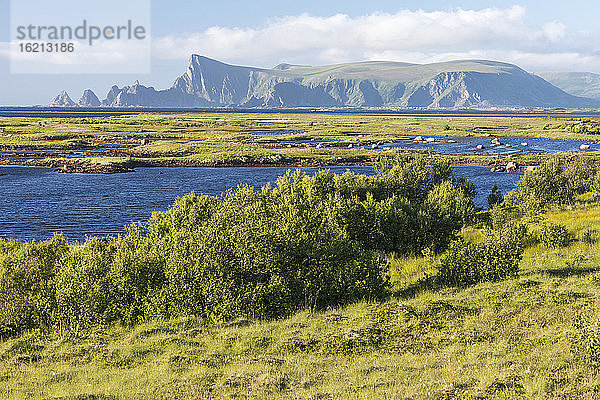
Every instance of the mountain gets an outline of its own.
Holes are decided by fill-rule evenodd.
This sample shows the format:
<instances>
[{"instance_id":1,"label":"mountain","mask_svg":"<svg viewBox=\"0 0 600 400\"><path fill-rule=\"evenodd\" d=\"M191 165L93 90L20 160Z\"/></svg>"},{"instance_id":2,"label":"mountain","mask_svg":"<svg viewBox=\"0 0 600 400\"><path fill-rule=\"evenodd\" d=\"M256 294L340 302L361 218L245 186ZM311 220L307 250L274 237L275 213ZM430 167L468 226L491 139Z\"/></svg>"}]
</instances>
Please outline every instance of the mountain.
<instances>
[{"instance_id":1,"label":"mountain","mask_svg":"<svg viewBox=\"0 0 600 400\"><path fill-rule=\"evenodd\" d=\"M135 106L152 107L210 107L227 106L252 107L374 107L464 108L473 107L483 108L496 107L600 107L600 101L570 95L536 75L531 74L512 64L481 60L468 60L429 64L414 64L394 62L375 61L319 66L308 66L280 64L270 69L229 65L200 55L192 55L185 73L176 79L169 89L160 90L142 85L137 81L131 86L119 87L114 85L100 104L104 106L121 107Z\"/></svg>"},{"instance_id":2,"label":"mountain","mask_svg":"<svg viewBox=\"0 0 600 400\"><path fill-rule=\"evenodd\" d=\"M50 107L73 107L76 105L72 99L69 96L67 92L63 90L63 91L53 98L49 104Z\"/></svg>"},{"instance_id":3,"label":"mountain","mask_svg":"<svg viewBox=\"0 0 600 400\"><path fill-rule=\"evenodd\" d=\"M95 94L91 89L85 89L80 99L78 100L77 105L80 107L96 107L101 105L101 103L97 96Z\"/></svg>"},{"instance_id":4,"label":"mountain","mask_svg":"<svg viewBox=\"0 0 600 400\"><path fill-rule=\"evenodd\" d=\"M547 72L536 74L556 86L568 93L577 96L600 99L600 74L581 72Z\"/></svg>"}]
</instances>

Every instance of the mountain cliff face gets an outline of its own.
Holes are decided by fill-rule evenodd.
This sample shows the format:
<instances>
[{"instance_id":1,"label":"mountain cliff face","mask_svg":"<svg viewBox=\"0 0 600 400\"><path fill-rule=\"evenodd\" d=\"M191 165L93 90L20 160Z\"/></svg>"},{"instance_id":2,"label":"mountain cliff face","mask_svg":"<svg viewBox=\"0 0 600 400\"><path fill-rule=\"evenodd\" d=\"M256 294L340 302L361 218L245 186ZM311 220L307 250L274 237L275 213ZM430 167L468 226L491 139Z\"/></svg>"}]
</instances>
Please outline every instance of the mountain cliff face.
<instances>
[{"instance_id":1,"label":"mountain cliff face","mask_svg":"<svg viewBox=\"0 0 600 400\"><path fill-rule=\"evenodd\" d=\"M73 107L76 105L72 99L69 96L67 92L63 90L63 91L53 98L49 104L50 107Z\"/></svg>"},{"instance_id":2,"label":"mountain cliff face","mask_svg":"<svg viewBox=\"0 0 600 400\"><path fill-rule=\"evenodd\" d=\"M198 55L192 55L186 72L176 79L172 87L162 90L144 86L137 82L124 88L112 87L100 105L118 107L136 106L151 107L207 107L228 106L251 107L406 107L439 108L495 107L600 107L600 101L570 95L538 76L529 73L514 65L497 62L472 60L420 65L394 62L366 62L313 67L281 64L271 69L265 69L230 65Z\"/></svg>"},{"instance_id":3,"label":"mountain cliff face","mask_svg":"<svg viewBox=\"0 0 600 400\"><path fill-rule=\"evenodd\" d=\"M77 102L77 106L82 107L96 107L101 105L101 103L97 96L95 94L91 89L85 89L81 97Z\"/></svg>"}]
</instances>

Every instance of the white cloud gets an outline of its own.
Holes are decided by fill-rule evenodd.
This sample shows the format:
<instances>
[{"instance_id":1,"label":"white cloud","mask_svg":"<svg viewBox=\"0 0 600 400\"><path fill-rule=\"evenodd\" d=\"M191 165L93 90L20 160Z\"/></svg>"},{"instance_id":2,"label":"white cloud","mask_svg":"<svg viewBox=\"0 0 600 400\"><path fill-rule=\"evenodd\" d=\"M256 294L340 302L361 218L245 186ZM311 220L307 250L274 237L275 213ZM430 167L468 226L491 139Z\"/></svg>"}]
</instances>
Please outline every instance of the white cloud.
<instances>
[{"instance_id":1,"label":"white cloud","mask_svg":"<svg viewBox=\"0 0 600 400\"><path fill-rule=\"evenodd\" d=\"M563 23L555 22L550 22L543 25L542 29L547 38L552 42L556 42L564 38L566 33L566 27Z\"/></svg>"},{"instance_id":2,"label":"white cloud","mask_svg":"<svg viewBox=\"0 0 600 400\"><path fill-rule=\"evenodd\" d=\"M243 28L216 26L193 34L156 38L153 43L153 57L167 59L183 59L194 53L233 63L264 66L271 66L280 62L311 64L380 59L422 63L460 58L489 58L518 63L528 70L572 70L576 68L600 71L600 59L594 52L597 40L576 32L570 32L565 25L557 21L550 21L540 26L528 26L525 22L526 9L520 5L507 8L490 8L479 10L425 11L404 10L394 14L376 13L354 18L344 14L322 17L305 14L268 20L262 27Z\"/></svg>"}]
</instances>

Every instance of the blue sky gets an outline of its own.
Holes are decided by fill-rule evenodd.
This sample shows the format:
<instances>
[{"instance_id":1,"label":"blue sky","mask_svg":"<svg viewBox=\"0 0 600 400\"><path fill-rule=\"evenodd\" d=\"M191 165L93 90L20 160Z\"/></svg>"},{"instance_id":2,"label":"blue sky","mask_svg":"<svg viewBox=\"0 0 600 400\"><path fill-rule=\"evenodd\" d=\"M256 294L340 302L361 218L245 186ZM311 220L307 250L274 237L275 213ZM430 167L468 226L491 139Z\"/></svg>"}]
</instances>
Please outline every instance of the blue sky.
<instances>
[{"instance_id":1,"label":"blue sky","mask_svg":"<svg viewBox=\"0 0 600 400\"><path fill-rule=\"evenodd\" d=\"M44 104L61 89L67 89L75 101L86 87L92 88L102 99L112 84L125 85L139 79L142 83L160 88L168 87L185 69L189 54L195 52L230 63L269 67L281 62L316 64L381 59L422 63L461 58L485 58L515 63L530 71L562 70L600 72L600 30L596 21L600 6L589 1L573 0L568 2L536 1L457 1L441 0L424 2L414 1L343 1L311 0L300 2L266 1L152 1L152 21L153 53L151 74L97 74L29 75L11 74L6 50L10 35L9 0L0 0L0 51L0 104ZM57 7L57 15L64 11Z\"/></svg>"}]
</instances>

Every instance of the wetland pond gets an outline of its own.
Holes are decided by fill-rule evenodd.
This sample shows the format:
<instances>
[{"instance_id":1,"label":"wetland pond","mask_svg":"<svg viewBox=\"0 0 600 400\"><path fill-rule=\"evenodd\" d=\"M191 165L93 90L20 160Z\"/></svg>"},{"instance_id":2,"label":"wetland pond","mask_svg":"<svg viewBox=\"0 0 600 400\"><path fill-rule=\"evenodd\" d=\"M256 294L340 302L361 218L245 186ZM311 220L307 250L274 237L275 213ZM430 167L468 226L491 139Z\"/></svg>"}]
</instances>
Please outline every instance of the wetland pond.
<instances>
[{"instance_id":1,"label":"wetland pond","mask_svg":"<svg viewBox=\"0 0 600 400\"><path fill-rule=\"evenodd\" d=\"M193 191L199 194L218 195L243 183L259 188L268 183L274 184L278 176L284 175L287 170L296 168L278 167L200 168L137 168L133 173L104 175L90 174L57 174L51 168L35 167L0 167L0 237L22 241L49 239L56 232L61 232L71 241L82 241L89 236L114 236L125 233L124 227L130 223L147 221L153 211L163 211L168 209L176 198ZM458 166L454 168L456 178L468 178L477 188L476 203L479 207L487 208L487 194L495 183L504 195L514 189L522 173L492 173L489 167L467 166ZM332 173L340 174L348 170L362 174L375 174L371 166L354 167L328 167ZM308 167L299 169L312 175L323 168Z\"/></svg>"}]
</instances>

